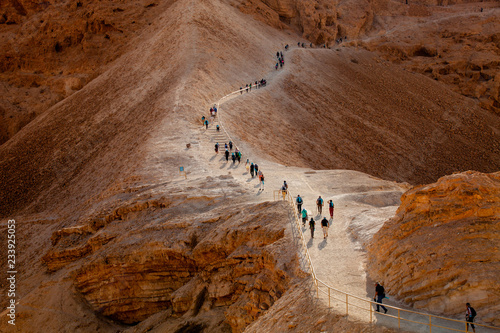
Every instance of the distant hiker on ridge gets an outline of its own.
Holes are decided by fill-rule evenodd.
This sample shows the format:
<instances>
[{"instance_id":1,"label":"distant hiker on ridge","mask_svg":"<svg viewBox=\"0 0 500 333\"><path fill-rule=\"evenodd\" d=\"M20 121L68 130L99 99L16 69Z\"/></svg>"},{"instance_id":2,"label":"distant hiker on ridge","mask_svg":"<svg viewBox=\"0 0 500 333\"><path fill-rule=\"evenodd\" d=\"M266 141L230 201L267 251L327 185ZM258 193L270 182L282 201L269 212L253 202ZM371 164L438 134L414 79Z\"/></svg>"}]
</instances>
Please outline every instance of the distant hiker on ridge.
<instances>
[{"instance_id":1,"label":"distant hiker on ridge","mask_svg":"<svg viewBox=\"0 0 500 333\"><path fill-rule=\"evenodd\" d=\"M226 162L230 161L229 160L229 152L226 148L225 153L225 154Z\"/></svg>"},{"instance_id":2,"label":"distant hiker on ridge","mask_svg":"<svg viewBox=\"0 0 500 333\"><path fill-rule=\"evenodd\" d=\"M253 161L250 165L250 173L252 178L254 178L254 171L255 169Z\"/></svg>"},{"instance_id":3,"label":"distant hiker on ridge","mask_svg":"<svg viewBox=\"0 0 500 333\"><path fill-rule=\"evenodd\" d=\"M217 142L215 145L215 151L217 155L219 150L219 145Z\"/></svg>"}]
</instances>

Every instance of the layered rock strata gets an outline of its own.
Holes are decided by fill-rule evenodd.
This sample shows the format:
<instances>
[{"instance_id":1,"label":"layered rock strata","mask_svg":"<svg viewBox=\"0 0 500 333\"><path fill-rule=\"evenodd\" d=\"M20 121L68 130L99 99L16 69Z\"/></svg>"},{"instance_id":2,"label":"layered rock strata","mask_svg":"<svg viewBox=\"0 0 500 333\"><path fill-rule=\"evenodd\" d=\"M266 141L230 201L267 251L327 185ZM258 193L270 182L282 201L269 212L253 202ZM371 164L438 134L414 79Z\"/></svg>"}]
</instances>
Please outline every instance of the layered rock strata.
<instances>
[{"instance_id":1,"label":"layered rock strata","mask_svg":"<svg viewBox=\"0 0 500 333\"><path fill-rule=\"evenodd\" d=\"M238 205L222 214L216 211L200 216L187 216L182 213L174 218L168 218L172 211L186 206L188 200L198 206L214 206L214 198L201 197L189 198L183 197L174 199L163 199L122 206L108 215L116 218L90 218L78 227L66 228L54 232L52 239L53 246L43 258L49 272L70 271L75 288L95 312L122 324L136 324L161 311L168 311L173 318L184 316L191 319L211 312L219 318L217 328L230 327L233 332L240 332L274 304L286 290L289 284L299 272L297 267L296 248L289 245L291 235L285 236L288 214L284 203L266 203L255 205ZM158 220L139 228L142 219L152 214L158 216ZM96 220L104 221L96 227Z\"/></svg>"}]
</instances>

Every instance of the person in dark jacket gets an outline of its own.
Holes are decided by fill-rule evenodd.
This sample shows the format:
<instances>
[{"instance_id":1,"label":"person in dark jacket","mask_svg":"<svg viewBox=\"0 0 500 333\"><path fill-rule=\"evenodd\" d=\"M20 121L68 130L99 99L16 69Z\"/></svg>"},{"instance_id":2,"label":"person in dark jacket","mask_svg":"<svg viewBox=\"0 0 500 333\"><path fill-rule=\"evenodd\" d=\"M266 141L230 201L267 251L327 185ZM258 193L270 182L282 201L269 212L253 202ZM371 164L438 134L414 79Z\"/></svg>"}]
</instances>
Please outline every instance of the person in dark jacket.
<instances>
[{"instance_id":1,"label":"person in dark jacket","mask_svg":"<svg viewBox=\"0 0 500 333\"><path fill-rule=\"evenodd\" d=\"M323 229L324 238L325 240L328 236L328 231L329 223L325 216L321 222L322 229Z\"/></svg>"},{"instance_id":2,"label":"person in dark jacket","mask_svg":"<svg viewBox=\"0 0 500 333\"><path fill-rule=\"evenodd\" d=\"M315 222L313 218L311 218L311 221L310 219L309 224L311 232L311 238L314 238Z\"/></svg>"},{"instance_id":3,"label":"person in dark jacket","mask_svg":"<svg viewBox=\"0 0 500 333\"><path fill-rule=\"evenodd\" d=\"M380 313L379 306L384 310L384 313L387 313L387 309L382 305L382 301L385 296L385 291L384 287L377 282L375 285L375 294L374 301L378 302L377 303L377 306L376 311Z\"/></svg>"}]
</instances>

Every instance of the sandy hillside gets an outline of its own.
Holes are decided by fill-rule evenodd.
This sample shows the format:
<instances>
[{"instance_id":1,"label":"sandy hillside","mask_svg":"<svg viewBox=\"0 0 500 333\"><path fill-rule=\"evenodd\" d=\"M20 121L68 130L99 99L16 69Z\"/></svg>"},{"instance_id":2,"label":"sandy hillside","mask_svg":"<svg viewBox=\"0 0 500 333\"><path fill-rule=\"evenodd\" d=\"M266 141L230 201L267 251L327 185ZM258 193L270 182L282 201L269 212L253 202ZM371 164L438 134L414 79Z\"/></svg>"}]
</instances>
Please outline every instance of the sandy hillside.
<instances>
[{"instance_id":1,"label":"sandy hillside","mask_svg":"<svg viewBox=\"0 0 500 333\"><path fill-rule=\"evenodd\" d=\"M8 218L17 220L19 288L17 292L19 325L15 329L0 322L0 331L33 331L42 326L51 332L124 331L132 332L163 331L184 332L202 327L208 332L241 331L269 310L277 316L292 296L306 292L296 285L308 285L303 255L297 240L299 230L292 228L293 212L283 203L272 203L274 191L287 179L292 195L302 194L305 208L318 220L313 202L319 194L337 203L331 238L308 240L307 244L322 278L370 298L372 293L365 267L365 256L360 244L369 240L395 212L408 185L396 181L423 182L449 172L472 168L485 171L499 167L499 119L477 107L477 102L458 95L439 82L403 70L362 49L343 47L336 49L293 49L285 53L285 69L274 70L275 52L302 38L287 30L277 30L245 14L232 2L209 0L174 1L169 8L157 7L158 16L101 75L40 115L0 147L0 231L4 236ZM242 164L227 163L212 151L216 141L230 139L200 125L200 119L221 97L263 77L269 80L267 87L239 95L219 105L224 126L243 153L243 159L258 162L266 176L266 189L261 192ZM307 320L314 332L324 331L325 302L317 301L318 307ZM342 329L368 331L369 326L341 322ZM314 302L307 299L290 310L297 314ZM7 288L4 271L0 274L1 290ZM251 329L269 328L269 322L259 323ZM181 165L187 172L186 178L178 173ZM340 253L334 266L328 259ZM337 316L327 323L337 323Z\"/></svg>"}]
</instances>

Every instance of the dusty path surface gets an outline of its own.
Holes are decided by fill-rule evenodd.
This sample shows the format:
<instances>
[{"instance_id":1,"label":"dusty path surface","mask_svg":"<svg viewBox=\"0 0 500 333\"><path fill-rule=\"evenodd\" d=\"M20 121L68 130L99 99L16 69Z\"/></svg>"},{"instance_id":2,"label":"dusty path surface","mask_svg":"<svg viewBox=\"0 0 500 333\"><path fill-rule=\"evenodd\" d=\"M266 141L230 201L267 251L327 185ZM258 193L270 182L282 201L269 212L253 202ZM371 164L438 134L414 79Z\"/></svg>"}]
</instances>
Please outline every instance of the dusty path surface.
<instances>
[{"instance_id":1,"label":"dusty path surface","mask_svg":"<svg viewBox=\"0 0 500 333\"><path fill-rule=\"evenodd\" d=\"M367 297L367 277L364 265L365 255L359 243L368 239L382 226L383 222L394 214L399 204L399 197L409 186L379 179L359 172L346 170L316 171L307 168L289 167L267 160L262 153L239 139L234 142L243 154L241 163L226 162L224 155L224 143L228 143L230 138L234 140L232 132L225 133L222 128L218 133L215 126L222 122L217 119L207 129L200 125L199 129L201 136L199 152L208 162L206 172L212 177L232 175L250 195L256 201L276 200L280 197L277 191L286 180L288 184L290 193L295 197L300 194L304 201L303 207L308 211L309 218L313 217L316 221L315 238L311 238L308 224L302 228L317 276L327 284L361 297ZM252 163L257 163L265 176L265 191L260 191L258 177L252 178L245 166L246 158ZM329 237L324 240L320 222L324 215L330 220ZM288 67L273 73L267 86L259 89L260 92L270 89L276 82L273 77L284 75ZM317 212L315 201L320 194L324 200L325 206L321 216ZM334 220L329 219L327 203L331 199L335 204ZM225 102L219 103L218 118L225 119L227 116ZM250 98L257 93L254 88L252 91L235 94L231 100L244 96ZM219 154L215 153L214 146L218 142L220 146Z\"/></svg>"}]
</instances>

